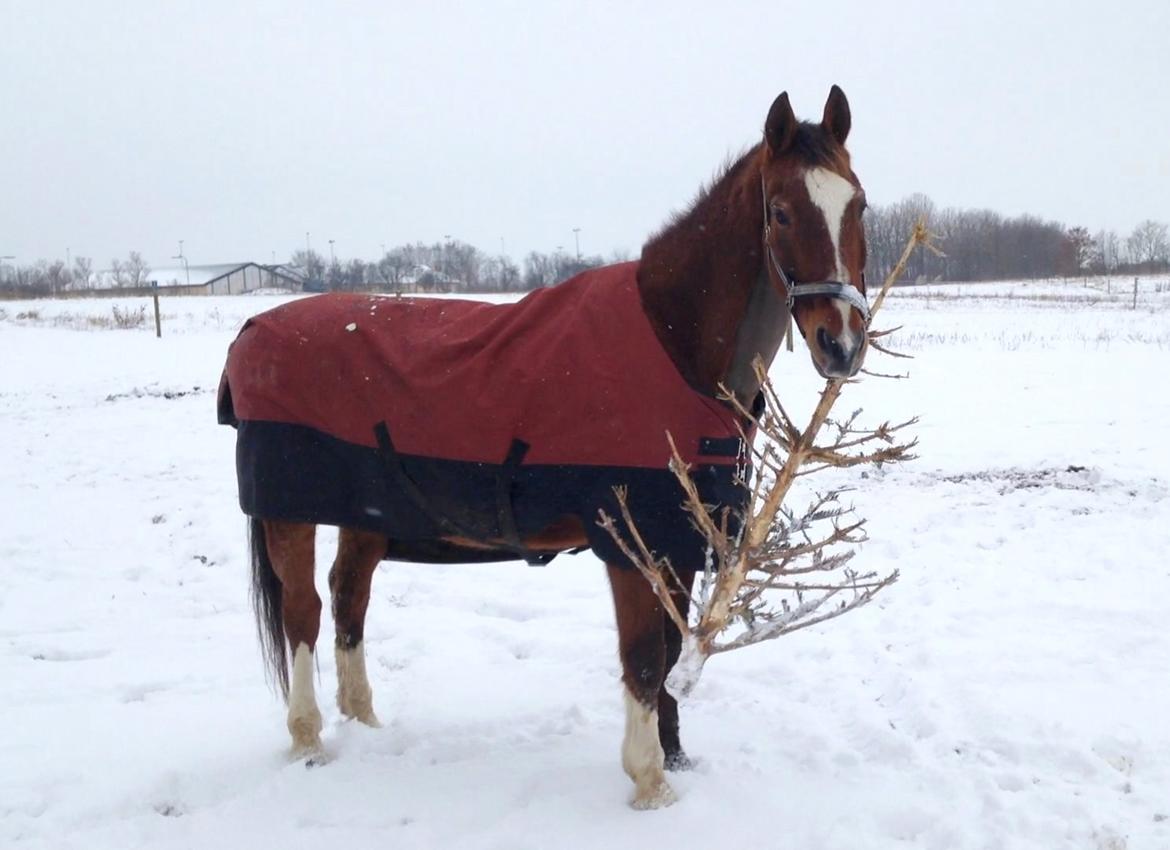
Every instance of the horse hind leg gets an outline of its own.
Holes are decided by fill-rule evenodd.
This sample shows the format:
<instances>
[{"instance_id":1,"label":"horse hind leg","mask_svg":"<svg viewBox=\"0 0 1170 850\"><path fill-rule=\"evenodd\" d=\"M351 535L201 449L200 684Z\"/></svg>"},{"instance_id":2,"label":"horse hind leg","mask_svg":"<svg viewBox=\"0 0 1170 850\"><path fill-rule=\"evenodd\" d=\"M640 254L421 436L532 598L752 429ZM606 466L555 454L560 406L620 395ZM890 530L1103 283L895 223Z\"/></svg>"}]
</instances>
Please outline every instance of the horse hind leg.
<instances>
[{"instance_id":1,"label":"horse hind leg","mask_svg":"<svg viewBox=\"0 0 1170 850\"><path fill-rule=\"evenodd\" d=\"M625 693L626 723L622 749L622 767L636 786L631 804L638 809L658 808L672 803L677 799L664 774L665 753L661 742L658 711L659 699L665 672L666 650L664 638L664 613L650 585L638 571L610 565L608 571L614 598Z\"/></svg>"},{"instance_id":2,"label":"horse hind leg","mask_svg":"<svg viewBox=\"0 0 1170 850\"><path fill-rule=\"evenodd\" d=\"M373 727L380 725L373 709L372 694L366 671L364 645L364 623L369 601L372 578L378 564L386 553L388 540L384 535L343 527L339 533L338 552L329 575L336 634L335 645L338 679L337 704L342 714Z\"/></svg>"},{"instance_id":3,"label":"horse hind leg","mask_svg":"<svg viewBox=\"0 0 1170 850\"><path fill-rule=\"evenodd\" d=\"M279 582L265 582L270 589L266 605L275 611L275 595L279 596L280 621L292 656L291 683L287 678L287 670L277 671L285 689L288 705L287 726L292 739L293 758L306 758L312 763L325 757L320 738L322 719L316 700L314 685L314 653L320 625L321 600L314 585L315 525L264 520L262 525L270 569ZM269 633L269 641L279 641L281 636ZM273 627L273 617L268 620L269 629ZM261 607L258 599L258 616Z\"/></svg>"}]
</instances>

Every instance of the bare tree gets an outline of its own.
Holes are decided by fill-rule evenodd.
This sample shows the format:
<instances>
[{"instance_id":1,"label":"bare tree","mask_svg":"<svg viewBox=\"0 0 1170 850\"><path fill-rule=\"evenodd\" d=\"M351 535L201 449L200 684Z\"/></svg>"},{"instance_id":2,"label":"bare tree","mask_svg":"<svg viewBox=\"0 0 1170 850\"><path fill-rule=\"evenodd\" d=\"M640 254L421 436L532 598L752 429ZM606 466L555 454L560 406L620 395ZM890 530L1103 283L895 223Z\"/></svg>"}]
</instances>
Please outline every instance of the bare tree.
<instances>
[{"instance_id":1,"label":"bare tree","mask_svg":"<svg viewBox=\"0 0 1170 850\"><path fill-rule=\"evenodd\" d=\"M119 288L138 287L145 286L151 269L139 252L131 251L126 262L115 259L111 260L111 273L115 286Z\"/></svg>"},{"instance_id":2,"label":"bare tree","mask_svg":"<svg viewBox=\"0 0 1170 850\"><path fill-rule=\"evenodd\" d=\"M1127 241L1128 246L1134 263L1152 271L1156 265L1164 265L1170 258L1170 238L1166 224L1147 219L1139 224Z\"/></svg>"},{"instance_id":3,"label":"bare tree","mask_svg":"<svg viewBox=\"0 0 1170 850\"><path fill-rule=\"evenodd\" d=\"M45 276L51 293L55 295L67 287L70 277L69 271L63 261L56 260L47 264L45 268Z\"/></svg>"},{"instance_id":4,"label":"bare tree","mask_svg":"<svg viewBox=\"0 0 1170 850\"><path fill-rule=\"evenodd\" d=\"M1092 268L1103 274L1110 274L1116 271L1121 261L1121 249L1120 240L1116 232L1111 230L1101 230L1094 236L1093 245Z\"/></svg>"},{"instance_id":5,"label":"bare tree","mask_svg":"<svg viewBox=\"0 0 1170 850\"><path fill-rule=\"evenodd\" d=\"M115 287L122 288L128 284L123 262L116 258L110 260L110 276Z\"/></svg>"},{"instance_id":6,"label":"bare tree","mask_svg":"<svg viewBox=\"0 0 1170 850\"><path fill-rule=\"evenodd\" d=\"M367 281L367 265L363 260L357 259L352 259L345 264L343 272L344 287L351 291L360 289L366 285Z\"/></svg>"},{"instance_id":7,"label":"bare tree","mask_svg":"<svg viewBox=\"0 0 1170 850\"><path fill-rule=\"evenodd\" d=\"M1076 275L1083 274L1091 265L1093 254L1094 242L1087 228L1079 226L1067 229L1066 235L1066 261L1072 273Z\"/></svg>"},{"instance_id":8,"label":"bare tree","mask_svg":"<svg viewBox=\"0 0 1170 850\"><path fill-rule=\"evenodd\" d=\"M519 290L521 281L520 269L511 259L503 255L487 258L481 266L480 277L481 284L489 291L509 292Z\"/></svg>"},{"instance_id":9,"label":"bare tree","mask_svg":"<svg viewBox=\"0 0 1170 850\"><path fill-rule=\"evenodd\" d=\"M297 250L291 256L290 265L300 270L304 277L305 281L304 285L306 290L313 291L320 291L324 290L325 263L320 254L311 250Z\"/></svg>"},{"instance_id":10,"label":"bare tree","mask_svg":"<svg viewBox=\"0 0 1170 850\"><path fill-rule=\"evenodd\" d=\"M81 256L76 256L73 261L73 267L70 273L70 283L69 285L71 289L86 289L90 287L93 270L92 258Z\"/></svg>"},{"instance_id":11,"label":"bare tree","mask_svg":"<svg viewBox=\"0 0 1170 850\"><path fill-rule=\"evenodd\" d=\"M553 256L533 251L525 257L524 264L523 284L525 289L531 290L551 285L556 282L557 267Z\"/></svg>"},{"instance_id":12,"label":"bare tree","mask_svg":"<svg viewBox=\"0 0 1170 850\"><path fill-rule=\"evenodd\" d=\"M441 267L448 279L450 288L462 291L473 291L479 288L480 269L484 259L482 253L472 245L456 240L444 244L442 252L443 259Z\"/></svg>"},{"instance_id":13,"label":"bare tree","mask_svg":"<svg viewBox=\"0 0 1170 850\"><path fill-rule=\"evenodd\" d=\"M149 276L152 270L139 252L131 251L126 264L126 270L132 286L139 287L147 285Z\"/></svg>"},{"instance_id":14,"label":"bare tree","mask_svg":"<svg viewBox=\"0 0 1170 850\"><path fill-rule=\"evenodd\" d=\"M327 290L334 291L342 290L346 288L344 271L341 263L334 258L328 265L325 272L325 284Z\"/></svg>"},{"instance_id":15,"label":"bare tree","mask_svg":"<svg viewBox=\"0 0 1170 850\"><path fill-rule=\"evenodd\" d=\"M408 250L404 247L397 247L385 253L376 265L377 273L380 279L387 285L400 288L409 273L413 269L415 264Z\"/></svg>"}]
</instances>

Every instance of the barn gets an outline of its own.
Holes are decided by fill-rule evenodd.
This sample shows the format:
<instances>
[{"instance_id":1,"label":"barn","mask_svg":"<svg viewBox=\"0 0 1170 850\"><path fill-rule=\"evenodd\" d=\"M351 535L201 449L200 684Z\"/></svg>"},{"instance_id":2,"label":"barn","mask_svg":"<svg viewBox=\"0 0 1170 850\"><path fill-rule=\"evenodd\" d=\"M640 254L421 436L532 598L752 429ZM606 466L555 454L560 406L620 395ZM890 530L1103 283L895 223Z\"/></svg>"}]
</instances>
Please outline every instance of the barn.
<instances>
[{"instance_id":1,"label":"barn","mask_svg":"<svg viewBox=\"0 0 1170 850\"><path fill-rule=\"evenodd\" d=\"M272 289L302 291L304 287L303 277L294 269L283 265L262 265L251 261L160 269L153 270L149 279L172 295L236 295Z\"/></svg>"}]
</instances>

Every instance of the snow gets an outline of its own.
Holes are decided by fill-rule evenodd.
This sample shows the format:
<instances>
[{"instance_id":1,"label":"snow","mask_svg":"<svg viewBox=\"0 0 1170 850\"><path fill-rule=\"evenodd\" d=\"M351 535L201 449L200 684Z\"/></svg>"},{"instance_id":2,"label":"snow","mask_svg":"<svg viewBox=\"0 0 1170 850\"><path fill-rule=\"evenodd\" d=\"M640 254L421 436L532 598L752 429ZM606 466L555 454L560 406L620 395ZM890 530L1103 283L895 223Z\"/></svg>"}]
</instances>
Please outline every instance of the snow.
<instances>
[{"instance_id":1,"label":"snow","mask_svg":"<svg viewBox=\"0 0 1170 850\"><path fill-rule=\"evenodd\" d=\"M345 847L573 848L678 847L1151 848L1170 847L1170 636L1164 606L1170 591L1170 449L1167 444L1170 290L1148 292L1135 312L1124 301L1078 299L1081 285L1045 282L1041 297L988 298L966 285L946 298L923 298L917 287L894 292L877 325L905 325L893 341L917 356L913 361L870 360L880 371L910 370L910 381L862 380L840 402L874 421L919 415L920 459L902 468L826 473L818 488L845 482L872 538L855 560L858 569L901 572L901 581L859 612L769 643L714 658L682 710L683 740L698 769L670 776L680 801L667 811L634 813L618 758L624 719L610 597L601 565L590 555L564 556L543 569L516 564L444 567L385 564L378 570L365 639L380 730L339 722L327 604L317 685L331 763L311 770L288 762L283 707L265 685L248 602L244 523L236 505L232 430L215 425L214 392L226 347L243 319L282 298L165 298L162 340L152 330L95 329L84 321L145 300L0 302L0 439L4 447L0 561L0 846L28 848ZM795 417L810 411L820 384L800 348L777 359L774 376ZM334 532L321 530L317 585L323 590Z\"/></svg>"}]
</instances>

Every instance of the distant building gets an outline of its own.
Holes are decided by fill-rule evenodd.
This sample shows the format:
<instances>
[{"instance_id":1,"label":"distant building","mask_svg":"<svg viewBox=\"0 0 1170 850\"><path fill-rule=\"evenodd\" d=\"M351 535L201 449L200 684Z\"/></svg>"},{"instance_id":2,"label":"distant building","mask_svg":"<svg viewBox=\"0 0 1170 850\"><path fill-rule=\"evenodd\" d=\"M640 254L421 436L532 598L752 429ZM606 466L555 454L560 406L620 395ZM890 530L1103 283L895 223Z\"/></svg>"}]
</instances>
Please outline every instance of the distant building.
<instances>
[{"instance_id":1,"label":"distant building","mask_svg":"<svg viewBox=\"0 0 1170 850\"><path fill-rule=\"evenodd\" d=\"M304 291L304 277L297 268L283 265L262 265L251 261L183 267L152 269L147 276L150 285L156 284L169 295L235 295L267 290ZM118 289L111 271L100 271L91 275L90 284L93 289Z\"/></svg>"}]
</instances>

